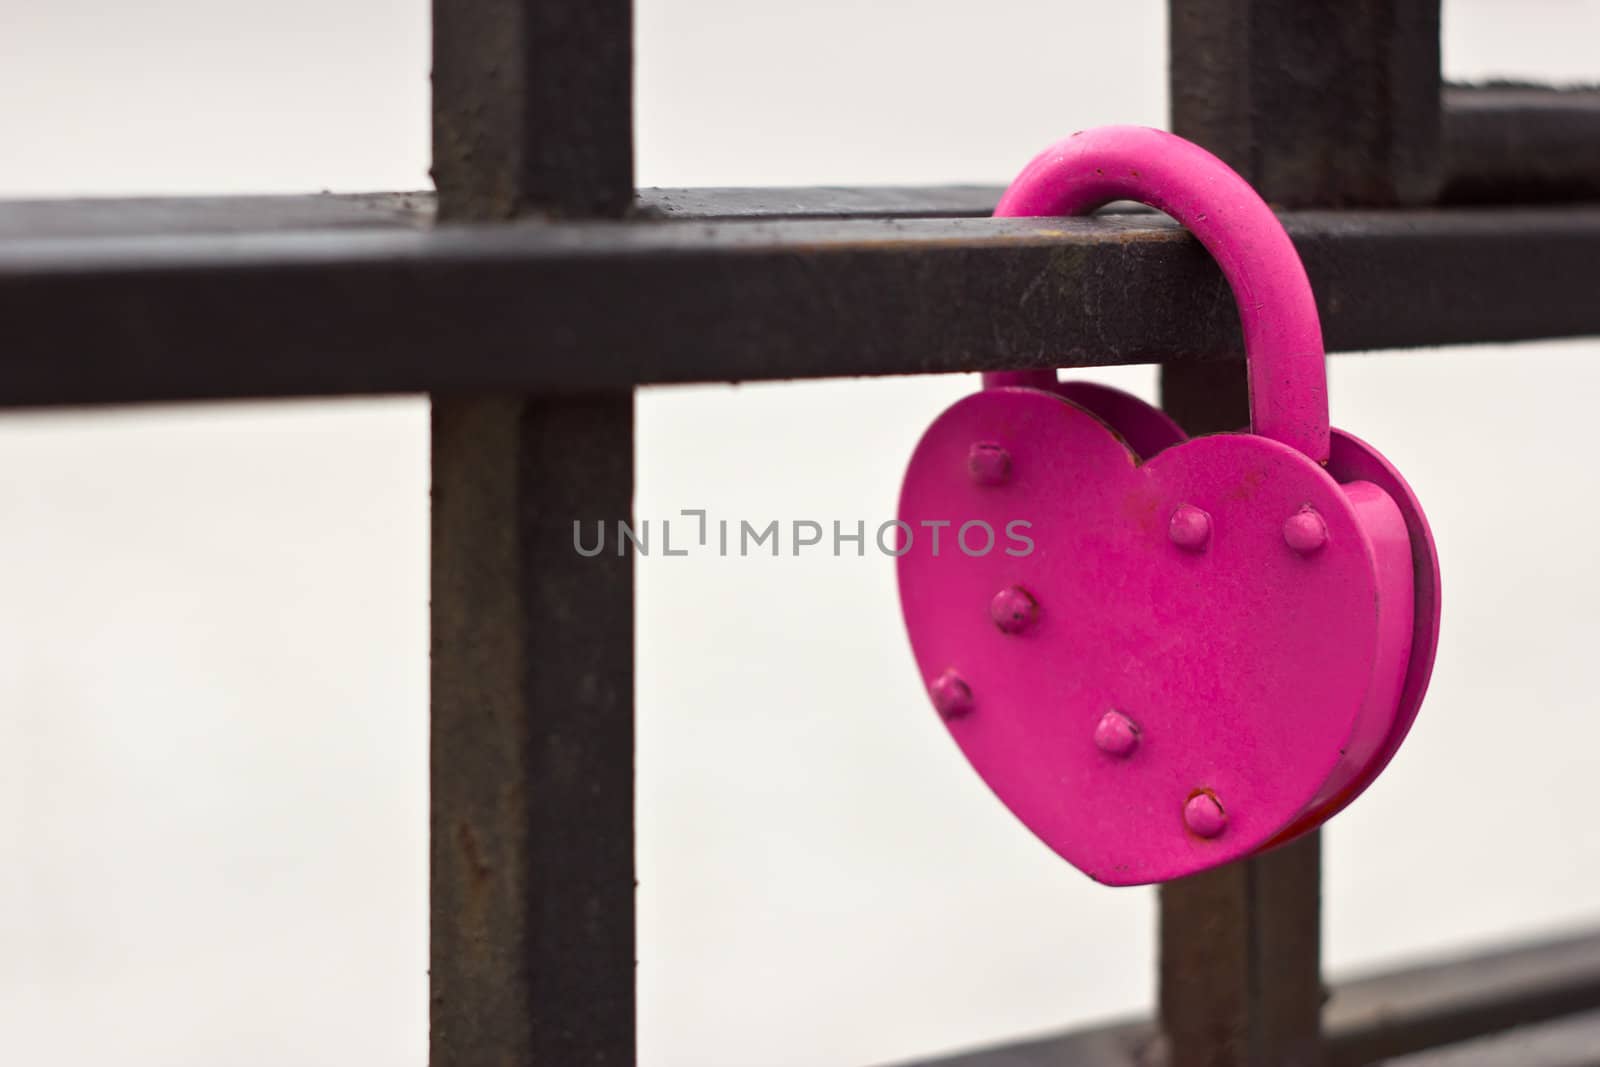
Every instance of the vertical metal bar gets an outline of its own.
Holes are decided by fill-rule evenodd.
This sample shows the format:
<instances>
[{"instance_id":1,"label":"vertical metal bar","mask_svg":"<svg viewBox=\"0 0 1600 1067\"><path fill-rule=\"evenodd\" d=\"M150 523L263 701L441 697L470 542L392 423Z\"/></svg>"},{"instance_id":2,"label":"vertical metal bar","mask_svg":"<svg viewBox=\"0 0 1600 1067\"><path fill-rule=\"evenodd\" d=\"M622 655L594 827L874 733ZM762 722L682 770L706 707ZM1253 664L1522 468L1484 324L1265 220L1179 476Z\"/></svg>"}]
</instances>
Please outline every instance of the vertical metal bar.
<instances>
[{"instance_id":1,"label":"vertical metal bar","mask_svg":"<svg viewBox=\"0 0 1600 1067\"><path fill-rule=\"evenodd\" d=\"M623 215L633 201L632 74L632 0L433 0L433 175L440 194L440 213L447 218L493 219L530 214L582 217Z\"/></svg>"},{"instance_id":2,"label":"vertical metal bar","mask_svg":"<svg viewBox=\"0 0 1600 1067\"><path fill-rule=\"evenodd\" d=\"M635 1061L633 782L633 572L631 556L579 557L573 547L573 522L624 519L632 513L633 394L622 392L558 397L433 397L430 1058L433 1067L625 1065ZM624 0L434 0L434 173L444 218L488 220L523 214L578 217L623 214L632 202L631 3Z\"/></svg>"},{"instance_id":3,"label":"vertical metal bar","mask_svg":"<svg viewBox=\"0 0 1600 1067\"><path fill-rule=\"evenodd\" d=\"M1263 856L1164 885L1159 892L1161 954L1158 998L1169 1067L1312 1067L1320 1060L1320 1014L1323 996L1320 978L1320 835L1315 833ZM1162 368L1163 405L1191 434L1235 430L1249 423L1247 391L1242 362L1172 364Z\"/></svg>"},{"instance_id":4,"label":"vertical metal bar","mask_svg":"<svg viewBox=\"0 0 1600 1067\"><path fill-rule=\"evenodd\" d=\"M632 569L630 556L579 557L573 547L573 519L583 519L592 543L594 520L627 517L632 487L632 411L630 393L544 400L519 397L434 401L433 413L431 1062L436 1067L489 1064L552 1065L629 1064L634 1058L634 967Z\"/></svg>"},{"instance_id":5,"label":"vertical metal bar","mask_svg":"<svg viewBox=\"0 0 1600 1067\"><path fill-rule=\"evenodd\" d=\"M1173 130L1211 149L1251 180L1270 202L1286 206L1413 203L1431 201L1437 190L1440 103L1439 0L1361 0L1333 5L1247 0L1188 0L1170 5L1171 103ZM1164 886L1160 893L1161 955L1159 1002L1169 1067L1309 1067L1321 1061L1320 903L1321 837L1315 833L1267 855ZM1168 365L1162 368L1162 403L1192 434L1240 428L1249 420L1242 363Z\"/></svg>"},{"instance_id":6,"label":"vertical metal bar","mask_svg":"<svg viewBox=\"0 0 1600 1067\"><path fill-rule=\"evenodd\" d=\"M1288 207L1427 203L1435 197L1439 180L1440 108L1439 0L1353 0L1332 4L1267 0L1185 0L1169 4L1171 110L1173 130L1208 147L1251 181L1269 202Z\"/></svg>"}]
</instances>

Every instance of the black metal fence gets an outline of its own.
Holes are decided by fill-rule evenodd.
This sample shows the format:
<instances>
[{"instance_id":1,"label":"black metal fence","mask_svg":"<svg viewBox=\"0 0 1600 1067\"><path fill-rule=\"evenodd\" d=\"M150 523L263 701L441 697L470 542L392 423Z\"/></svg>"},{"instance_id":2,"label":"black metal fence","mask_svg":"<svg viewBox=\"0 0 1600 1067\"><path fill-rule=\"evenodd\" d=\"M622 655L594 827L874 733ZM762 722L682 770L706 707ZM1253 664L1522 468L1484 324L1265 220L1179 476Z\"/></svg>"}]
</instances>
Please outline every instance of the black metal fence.
<instances>
[{"instance_id":1,"label":"black metal fence","mask_svg":"<svg viewBox=\"0 0 1600 1067\"><path fill-rule=\"evenodd\" d=\"M434 0L434 198L430 194L0 204L0 401L10 406L413 392L433 395L431 1057L435 1066L628 1064L635 1061L632 558L600 557L573 571L566 549L572 515L628 515L633 481L632 388L649 383L968 371L1157 361L1166 406L1193 432L1241 425L1246 405L1237 326L1219 274L1194 240L1150 212L1069 220L988 220L998 189L634 190L632 167L632 14L629 0ZM1192 0L1171 6L1172 128L1222 155L1279 207L1314 283L1331 351L1600 334L1600 93L1440 86L1438 0L1360 0L1328 5ZM1600 937L1580 939L1323 989L1320 974L1320 843L1315 835L1264 857L1166 886L1161 893L1160 1019L950 1059L963 1065L1358 1065L1457 1042L1450 1064L1600 1063Z\"/></svg>"}]
</instances>

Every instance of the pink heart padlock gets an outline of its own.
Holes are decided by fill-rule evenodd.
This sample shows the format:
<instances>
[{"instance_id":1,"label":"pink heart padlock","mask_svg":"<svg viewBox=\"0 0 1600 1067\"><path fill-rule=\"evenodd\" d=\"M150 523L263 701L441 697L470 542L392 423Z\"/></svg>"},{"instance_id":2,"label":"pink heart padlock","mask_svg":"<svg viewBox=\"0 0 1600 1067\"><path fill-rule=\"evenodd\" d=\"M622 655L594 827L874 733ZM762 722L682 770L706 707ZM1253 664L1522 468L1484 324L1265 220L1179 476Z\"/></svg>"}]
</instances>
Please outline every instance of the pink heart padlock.
<instances>
[{"instance_id":1,"label":"pink heart padlock","mask_svg":"<svg viewBox=\"0 0 1600 1067\"><path fill-rule=\"evenodd\" d=\"M1252 432L1188 438L1166 415L1130 395L1083 383L1058 384L1053 371L985 375L985 389L954 404L923 434L905 476L898 515L913 537L898 561L902 607L917 662L947 729L994 793L1045 843L1097 881L1120 886L1170 880L1275 847L1320 824L1360 794L1386 765L1411 727L1431 673L1440 615L1436 549L1420 506L1402 477L1371 446L1329 427L1322 336L1311 287L1288 235L1254 189L1213 155L1173 135L1146 128L1106 127L1073 135L1034 159L1001 199L997 216L1083 214L1114 200L1140 200L1178 219L1210 250L1235 292L1249 364Z\"/></svg>"}]
</instances>

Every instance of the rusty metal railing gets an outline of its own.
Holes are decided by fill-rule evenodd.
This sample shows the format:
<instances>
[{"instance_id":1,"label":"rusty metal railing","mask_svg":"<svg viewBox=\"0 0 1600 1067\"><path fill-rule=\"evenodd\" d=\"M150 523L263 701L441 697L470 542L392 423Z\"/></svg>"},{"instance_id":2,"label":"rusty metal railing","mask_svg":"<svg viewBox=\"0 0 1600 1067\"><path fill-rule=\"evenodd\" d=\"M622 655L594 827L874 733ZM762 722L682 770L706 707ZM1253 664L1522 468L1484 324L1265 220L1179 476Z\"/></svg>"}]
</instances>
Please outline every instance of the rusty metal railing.
<instances>
[{"instance_id":1,"label":"rusty metal railing","mask_svg":"<svg viewBox=\"0 0 1600 1067\"><path fill-rule=\"evenodd\" d=\"M1068 220L989 220L998 189L635 190L632 168L632 14L629 0L434 0L434 139L437 194L0 204L0 402L10 406L413 392L433 395L431 1060L438 1067L507 1063L573 1067L634 1062L633 573L629 555L566 565L567 517L629 513L633 480L632 389L649 383L944 372L1161 362L1164 403L1192 431L1245 422L1237 324L1217 270L1190 237L1151 212ZM1172 128L1223 156L1279 207L1315 286L1332 351L1599 334L1600 198L1600 94L1510 86L1441 88L1438 0L1359 0L1327 5L1198 0L1171 6ZM1566 1063L1600 1038L1600 940L1587 938L1351 983L1325 994L1320 975L1320 843L1314 835L1286 849L1161 890L1160 1019L970 1054L948 1063L1344 1067L1458 1042L1453 1063Z\"/></svg>"}]
</instances>

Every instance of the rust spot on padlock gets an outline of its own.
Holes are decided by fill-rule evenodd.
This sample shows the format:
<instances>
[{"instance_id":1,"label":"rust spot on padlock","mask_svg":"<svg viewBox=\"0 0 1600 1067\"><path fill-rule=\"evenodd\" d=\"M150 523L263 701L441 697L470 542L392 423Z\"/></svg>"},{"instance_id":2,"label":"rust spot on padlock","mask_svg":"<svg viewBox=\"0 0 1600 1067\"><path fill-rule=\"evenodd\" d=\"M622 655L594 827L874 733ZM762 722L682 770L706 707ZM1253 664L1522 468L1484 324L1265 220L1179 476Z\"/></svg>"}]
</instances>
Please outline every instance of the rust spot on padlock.
<instances>
[{"instance_id":1,"label":"rust spot on padlock","mask_svg":"<svg viewBox=\"0 0 1600 1067\"><path fill-rule=\"evenodd\" d=\"M1208 839L1214 838L1223 833L1227 823L1227 815L1220 802L1210 789L1201 789L1191 794L1184 807L1184 820L1188 829L1197 836Z\"/></svg>"},{"instance_id":2,"label":"rust spot on padlock","mask_svg":"<svg viewBox=\"0 0 1600 1067\"><path fill-rule=\"evenodd\" d=\"M1000 630L1009 634L1018 634L1032 626L1037 620L1039 612L1037 601L1021 586L1011 586L1000 591L992 598L990 606L990 616Z\"/></svg>"},{"instance_id":3,"label":"rust spot on padlock","mask_svg":"<svg viewBox=\"0 0 1600 1067\"><path fill-rule=\"evenodd\" d=\"M1266 471L1258 467L1250 467L1240 472L1236 483L1227 493L1227 498L1231 501L1247 501L1253 498L1258 490L1266 482Z\"/></svg>"},{"instance_id":4,"label":"rust spot on padlock","mask_svg":"<svg viewBox=\"0 0 1600 1067\"><path fill-rule=\"evenodd\" d=\"M1135 487L1122 498L1119 510L1122 516L1153 536L1163 533L1170 523L1169 497L1153 486L1141 484Z\"/></svg>"},{"instance_id":5,"label":"rust spot on padlock","mask_svg":"<svg viewBox=\"0 0 1600 1067\"><path fill-rule=\"evenodd\" d=\"M1328 540L1328 532L1325 520L1315 509L1307 504L1286 520L1283 527L1283 533L1286 543L1295 551L1303 555L1310 555L1324 547Z\"/></svg>"},{"instance_id":6,"label":"rust spot on padlock","mask_svg":"<svg viewBox=\"0 0 1600 1067\"><path fill-rule=\"evenodd\" d=\"M929 692L935 707L943 718L950 719L965 715L973 709L974 703L971 689L955 670L951 669L945 671L932 682L929 688Z\"/></svg>"},{"instance_id":7,"label":"rust spot on padlock","mask_svg":"<svg viewBox=\"0 0 1600 1067\"><path fill-rule=\"evenodd\" d=\"M1137 748L1140 738L1140 729L1128 716L1114 710L1105 713L1100 720L1094 732L1094 742L1101 751L1116 757L1128 757Z\"/></svg>"}]
</instances>

